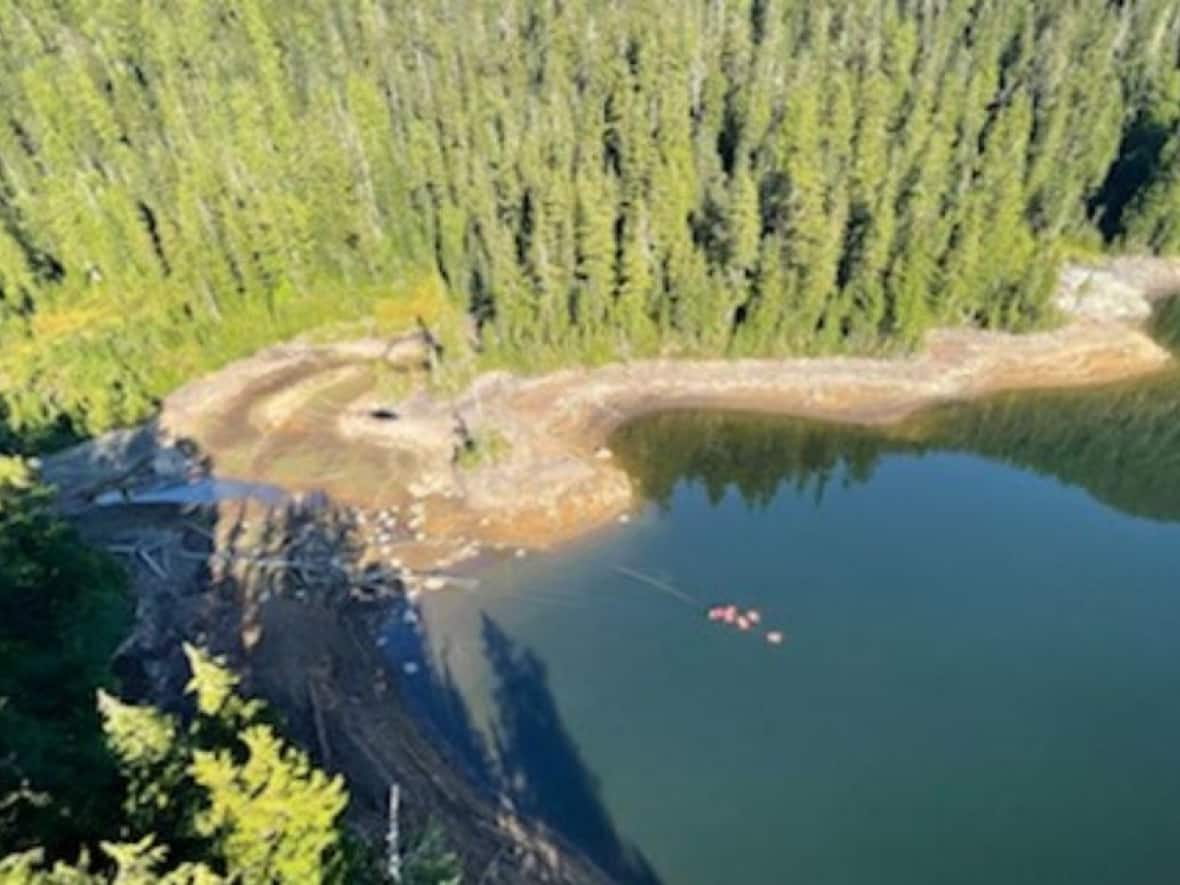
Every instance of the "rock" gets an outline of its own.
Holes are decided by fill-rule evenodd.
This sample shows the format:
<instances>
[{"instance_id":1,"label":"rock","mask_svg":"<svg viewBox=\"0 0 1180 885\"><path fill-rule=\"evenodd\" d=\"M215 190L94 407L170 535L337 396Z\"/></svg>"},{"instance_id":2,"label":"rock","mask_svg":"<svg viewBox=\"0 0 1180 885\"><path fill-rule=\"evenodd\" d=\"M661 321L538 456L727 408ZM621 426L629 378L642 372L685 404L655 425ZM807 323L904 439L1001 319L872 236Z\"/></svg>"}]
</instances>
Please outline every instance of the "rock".
<instances>
[{"instance_id":1,"label":"rock","mask_svg":"<svg viewBox=\"0 0 1180 885\"><path fill-rule=\"evenodd\" d=\"M431 576L426 578L423 584L424 589L428 591L437 591L445 589L448 584L444 578L437 576Z\"/></svg>"},{"instance_id":2,"label":"rock","mask_svg":"<svg viewBox=\"0 0 1180 885\"><path fill-rule=\"evenodd\" d=\"M618 522L622 524L628 524L631 520L631 516L625 512L618 517Z\"/></svg>"},{"instance_id":3,"label":"rock","mask_svg":"<svg viewBox=\"0 0 1180 885\"><path fill-rule=\"evenodd\" d=\"M596 459L605 461L613 458L613 452L607 447L603 446L598 448L595 452L594 455Z\"/></svg>"},{"instance_id":4,"label":"rock","mask_svg":"<svg viewBox=\"0 0 1180 885\"><path fill-rule=\"evenodd\" d=\"M1146 319L1151 314L1151 306L1143 288L1128 280L1126 275L1111 267L1095 267L1075 265L1063 269L1059 290L1054 300L1058 308L1071 315L1102 321L1137 321Z\"/></svg>"},{"instance_id":5,"label":"rock","mask_svg":"<svg viewBox=\"0 0 1180 885\"><path fill-rule=\"evenodd\" d=\"M188 460L182 452L173 448L162 448L153 455L151 463L151 470L156 476L167 478L181 477L186 474L188 466Z\"/></svg>"},{"instance_id":6,"label":"rock","mask_svg":"<svg viewBox=\"0 0 1180 885\"><path fill-rule=\"evenodd\" d=\"M515 557L519 559L524 559L527 555L527 551L522 548L518 548L515 552Z\"/></svg>"},{"instance_id":7,"label":"rock","mask_svg":"<svg viewBox=\"0 0 1180 885\"><path fill-rule=\"evenodd\" d=\"M421 668L416 662L408 661L403 664L402 669L404 673L411 676L417 674Z\"/></svg>"},{"instance_id":8,"label":"rock","mask_svg":"<svg viewBox=\"0 0 1180 885\"><path fill-rule=\"evenodd\" d=\"M244 627L241 634L244 647L249 651L256 646L262 635L262 625L254 623Z\"/></svg>"}]
</instances>

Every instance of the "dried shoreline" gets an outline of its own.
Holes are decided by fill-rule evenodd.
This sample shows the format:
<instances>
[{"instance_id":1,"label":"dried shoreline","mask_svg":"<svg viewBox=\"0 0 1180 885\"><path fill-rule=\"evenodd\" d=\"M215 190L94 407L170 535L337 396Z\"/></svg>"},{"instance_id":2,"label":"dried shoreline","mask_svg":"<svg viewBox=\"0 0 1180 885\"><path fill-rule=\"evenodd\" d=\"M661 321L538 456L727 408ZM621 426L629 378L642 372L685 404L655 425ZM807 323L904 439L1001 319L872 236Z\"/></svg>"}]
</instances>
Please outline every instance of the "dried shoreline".
<instances>
[{"instance_id":1,"label":"dried shoreline","mask_svg":"<svg viewBox=\"0 0 1180 885\"><path fill-rule=\"evenodd\" d=\"M688 408L755 411L862 424L889 424L933 405L1004 391L1100 385L1157 372L1172 358L1145 330L1153 300L1180 290L1180 263L1156 259L1120 259L1098 265L1067 267L1055 302L1068 321L1058 329L1021 335L962 329L934 331L917 354L899 358L836 357L777 360L653 360L565 370L534 378L488 372L453 399L419 392L400 401L386 399L371 379L374 362L421 361L421 345L409 339L396 343L368 341L318 347L289 345L273 348L177 391L166 401L158 425L166 437L190 439L225 475L300 491L322 490L335 500L366 511L414 508L413 536L400 545L399 558L423 569L436 562L448 566L485 546L543 548L584 534L619 516L635 504L632 482L601 448L619 424L647 412ZM489 462L461 467L454 462L462 432L479 445L495 439L499 451Z\"/></svg>"}]
</instances>

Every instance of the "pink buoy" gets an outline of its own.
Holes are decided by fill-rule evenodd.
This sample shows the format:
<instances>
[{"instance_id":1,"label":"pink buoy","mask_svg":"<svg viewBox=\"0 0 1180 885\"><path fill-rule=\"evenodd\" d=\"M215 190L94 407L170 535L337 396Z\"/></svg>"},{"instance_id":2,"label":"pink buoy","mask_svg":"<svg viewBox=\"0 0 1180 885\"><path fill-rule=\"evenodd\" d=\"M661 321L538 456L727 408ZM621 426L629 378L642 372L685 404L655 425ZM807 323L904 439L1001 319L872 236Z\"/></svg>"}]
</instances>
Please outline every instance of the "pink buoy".
<instances>
[{"instance_id":1,"label":"pink buoy","mask_svg":"<svg viewBox=\"0 0 1180 885\"><path fill-rule=\"evenodd\" d=\"M756 625L761 622L761 613L756 609L749 609L746 613L747 620L752 624Z\"/></svg>"},{"instance_id":2,"label":"pink buoy","mask_svg":"<svg viewBox=\"0 0 1180 885\"><path fill-rule=\"evenodd\" d=\"M767 642L774 645L778 645L782 643L784 638L783 633L777 630L774 630L767 632L766 637Z\"/></svg>"},{"instance_id":3,"label":"pink buoy","mask_svg":"<svg viewBox=\"0 0 1180 885\"><path fill-rule=\"evenodd\" d=\"M722 620L724 616L724 610L718 606L713 606L708 611L708 616L709 620L714 622Z\"/></svg>"},{"instance_id":4,"label":"pink buoy","mask_svg":"<svg viewBox=\"0 0 1180 885\"><path fill-rule=\"evenodd\" d=\"M743 631L750 630L751 624L747 617L743 616L738 616L736 620L736 624L739 629Z\"/></svg>"},{"instance_id":5,"label":"pink buoy","mask_svg":"<svg viewBox=\"0 0 1180 885\"><path fill-rule=\"evenodd\" d=\"M731 606L725 609L722 615L722 619L729 624L733 624L737 618L737 614L734 608Z\"/></svg>"}]
</instances>

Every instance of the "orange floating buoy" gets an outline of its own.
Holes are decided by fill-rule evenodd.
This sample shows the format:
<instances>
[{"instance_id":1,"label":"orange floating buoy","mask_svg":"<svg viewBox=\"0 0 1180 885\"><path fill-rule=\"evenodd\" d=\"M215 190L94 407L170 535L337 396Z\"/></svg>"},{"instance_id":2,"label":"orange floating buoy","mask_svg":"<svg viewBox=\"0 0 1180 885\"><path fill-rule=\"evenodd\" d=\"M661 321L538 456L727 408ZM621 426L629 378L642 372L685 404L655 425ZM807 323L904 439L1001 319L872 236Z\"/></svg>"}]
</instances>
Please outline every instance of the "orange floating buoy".
<instances>
[{"instance_id":1,"label":"orange floating buoy","mask_svg":"<svg viewBox=\"0 0 1180 885\"><path fill-rule=\"evenodd\" d=\"M784 638L783 633L777 630L773 630L766 633L766 641L771 644L777 645L782 643Z\"/></svg>"}]
</instances>

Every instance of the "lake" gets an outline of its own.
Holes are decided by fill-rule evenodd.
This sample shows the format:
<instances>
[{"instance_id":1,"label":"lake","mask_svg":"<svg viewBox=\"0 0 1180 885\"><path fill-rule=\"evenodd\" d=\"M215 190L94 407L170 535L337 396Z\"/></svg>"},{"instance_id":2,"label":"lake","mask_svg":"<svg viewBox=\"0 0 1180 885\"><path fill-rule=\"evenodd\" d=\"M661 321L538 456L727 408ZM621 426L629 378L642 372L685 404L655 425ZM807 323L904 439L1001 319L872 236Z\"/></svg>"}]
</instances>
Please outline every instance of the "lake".
<instances>
[{"instance_id":1,"label":"lake","mask_svg":"<svg viewBox=\"0 0 1180 885\"><path fill-rule=\"evenodd\" d=\"M611 444L643 489L646 502L628 522L552 554L505 560L489 569L479 591L428 594L417 627L396 620L387 647L397 664L419 664L407 682L412 703L471 773L579 846L620 882L709 883L1138 883L1180 882L1180 379L1167 378L1091 392L1004 396L976 405L948 407L883 432L756 416L678 413L650 416L621 429ZM706 617L710 606L732 604L761 616L747 631ZM783 632L781 645L766 641L769 629Z\"/></svg>"}]
</instances>

